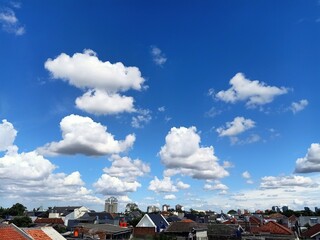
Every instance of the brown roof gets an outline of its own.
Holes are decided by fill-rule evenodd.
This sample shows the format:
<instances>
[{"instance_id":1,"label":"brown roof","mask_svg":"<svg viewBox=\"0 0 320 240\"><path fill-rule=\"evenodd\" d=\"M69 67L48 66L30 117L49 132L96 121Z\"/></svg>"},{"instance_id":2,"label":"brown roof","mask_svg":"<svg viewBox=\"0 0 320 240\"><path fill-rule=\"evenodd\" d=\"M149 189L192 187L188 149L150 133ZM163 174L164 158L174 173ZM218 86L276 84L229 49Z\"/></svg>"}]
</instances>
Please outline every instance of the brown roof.
<instances>
[{"instance_id":1,"label":"brown roof","mask_svg":"<svg viewBox=\"0 0 320 240\"><path fill-rule=\"evenodd\" d=\"M266 233L275 234L287 235L291 235L294 233L291 230L285 227L284 226L272 221L271 221L266 224L260 227L259 227L252 229L252 232L261 233L268 232Z\"/></svg>"},{"instance_id":2,"label":"brown roof","mask_svg":"<svg viewBox=\"0 0 320 240\"><path fill-rule=\"evenodd\" d=\"M287 218L286 216L280 213L272 213L274 214L270 214L269 217L270 218L276 219Z\"/></svg>"},{"instance_id":3,"label":"brown roof","mask_svg":"<svg viewBox=\"0 0 320 240\"><path fill-rule=\"evenodd\" d=\"M292 215L288 218L290 222L298 221L297 220L298 218L294 215Z\"/></svg>"},{"instance_id":4,"label":"brown roof","mask_svg":"<svg viewBox=\"0 0 320 240\"><path fill-rule=\"evenodd\" d=\"M312 226L310 229L303 233L301 234L305 237L309 237L310 238L316 235L320 234L320 224L315 224L317 225Z\"/></svg>"},{"instance_id":5,"label":"brown roof","mask_svg":"<svg viewBox=\"0 0 320 240\"><path fill-rule=\"evenodd\" d=\"M38 224L39 223L54 224L64 224L64 221L60 218L37 218L34 223Z\"/></svg>"},{"instance_id":6,"label":"brown roof","mask_svg":"<svg viewBox=\"0 0 320 240\"><path fill-rule=\"evenodd\" d=\"M26 232L34 238L34 240L51 240L53 239L49 237L43 230L39 229L24 229L25 233Z\"/></svg>"},{"instance_id":7,"label":"brown roof","mask_svg":"<svg viewBox=\"0 0 320 240\"><path fill-rule=\"evenodd\" d=\"M33 240L33 238L25 233L13 224L8 225L4 224L0 224L0 239L3 240Z\"/></svg>"}]
</instances>

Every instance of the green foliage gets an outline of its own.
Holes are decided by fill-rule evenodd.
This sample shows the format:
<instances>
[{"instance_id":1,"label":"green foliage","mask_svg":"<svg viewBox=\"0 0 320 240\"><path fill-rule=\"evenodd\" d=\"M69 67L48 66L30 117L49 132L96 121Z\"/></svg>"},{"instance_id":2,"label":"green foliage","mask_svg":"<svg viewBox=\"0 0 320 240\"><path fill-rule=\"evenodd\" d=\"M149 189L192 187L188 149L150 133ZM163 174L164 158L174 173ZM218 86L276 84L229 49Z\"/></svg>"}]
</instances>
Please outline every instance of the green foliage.
<instances>
[{"instance_id":1,"label":"green foliage","mask_svg":"<svg viewBox=\"0 0 320 240\"><path fill-rule=\"evenodd\" d=\"M19 203L17 203L13 205L9 210L9 215L14 216L23 216L27 208L23 205Z\"/></svg>"},{"instance_id":2,"label":"green foliage","mask_svg":"<svg viewBox=\"0 0 320 240\"><path fill-rule=\"evenodd\" d=\"M18 216L20 217L16 217L11 221L9 222L12 223L19 227L30 227L32 225L32 221L30 217L26 216L21 216L23 217Z\"/></svg>"},{"instance_id":3,"label":"green foliage","mask_svg":"<svg viewBox=\"0 0 320 240\"><path fill-rule=\"evenodd\" d=\"M236 213L238 212L233 209L230 210L226 213L232 215L238 214Z\"/></svg>"},{"instance_id":4,"label":"green foliage","mask_svg":"<svg viewBox=\"0 0 320 240\"><path fill-rule=\"evenodd\" d=\"M134 227L137 225L142 218L141 216L140 218L136 218L131 220L132 221L128 221L128 224Z\"/></svg>"}]
</instances>

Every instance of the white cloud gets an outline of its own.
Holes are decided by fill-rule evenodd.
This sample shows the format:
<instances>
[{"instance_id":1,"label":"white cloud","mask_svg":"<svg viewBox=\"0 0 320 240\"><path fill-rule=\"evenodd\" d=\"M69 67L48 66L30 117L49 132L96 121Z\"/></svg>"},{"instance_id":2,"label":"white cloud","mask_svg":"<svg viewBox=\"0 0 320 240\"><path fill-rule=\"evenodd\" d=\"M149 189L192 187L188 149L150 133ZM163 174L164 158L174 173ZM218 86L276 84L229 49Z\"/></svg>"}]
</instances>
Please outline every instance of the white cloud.
<instances>
[{"instance_id":1,"label":"white cloud","mask_svg":"<svg viewBox=\"0 0 320 240\"><path fill-rule=\"evenodd\" d=\"M164 198L166 200L175 200L176 198L177 197L173 194L168 194L170 195L165 195Z\"/></svg>"},{"instance_id":2,"label":"white cloud","mask_svg":"<svg viewBox=\"0 0 320 240\"><path fill-rule=\"evenodd\" d=\"M220 137L227 136L231 137L242 133L256 126L254 121L250 119L246 119L243 117L235 117L233 121L232 122L228 122L226 123L226 127L221 127L216 129L216 130Z\"/></svg>"},{"instance_id":3,"label":"white cloud","mask_svg":"<svg viewBox=\"0 0 320 240\"><path fill-rule=\"evenodd\" d=\"M7 32L12 33L19 36L19 35L23 35L25 33L25 29L21 24L17 18L14 11L12 10L13 9L7 8L1 11L0 12L0 23L3 30Z\"/></svg>"},{"instance_id":4,"label":"white cloud","mask_svg":"<svg viewBox=\"0 0 320 240\"><path fill-rule=\"evenodd\" d=\"M305 99L303 99L298 102L293 102L290 107L290 109L294 114L298 112L303 110L308 104L308 101Z\"/></svg>"},{"instance_id":5,"label":"white cloud","mask_svg":"<svg viewBox=\"0 0 320 240\"><path fill-rule=\"evenodd\" d=\"M76 98L76 106L81 109L87 112L99 115L104 114L115 114L123 112L134 112L135 110L133 104L134 101L132 97L122 96L118 93L132 89L140 91L143 87L144 79L141 75L140 70L136 67L126 67L123 63L119 62L113 64L108 61L104 62L98 59L97 55L94 51L87 49L82 53L76 53L72 56L62 53L54 59L48 59L45 63L45 68L51 73L53 78L60 79L69 83L69 84L78 88L86 90L86 92L83 96Z\"/></svg>"},{"instance_id":6,"label":"white cloud","mask_svg":"<svg viewBox=\"0 0 320 240\"><path fill-rule=\"evenodd\" d=\"M158 108L159 113L160 112L164 112L166 110L165 107L166 106L162 106Z\"/></svg>"},{"instance_id":7,"label":"white cloud","mask_svg":"<svg viewBox=\"0 0 320 240\"><path fill-rule=\"evenodd\" d=\"M200 147L200 138L195 127L186 128L184 127L177 128L173 127L167 135L165 139L166 141L165 145L161 147L159 154L162 162L165 165L166 169L164 173L165 176L171 176L177 174L187 175L197 179L216 179L225 177L229 175L225 168L218 163L218 158L214 154L214 150L212 146L208 147Z\"/></svg>"},{"instance_id":8,"label":"white cloud","mask_svg":"<svg viewBox=\"0 0 320 240\"><path fill-rule=\"evenodd\" d=\"M89 113L97 115L116 114L124 112L132 112L136 111L134 108L134 98L121 95L114 93L109 93L104 90L95 89L97 90L89 90L80 97L76 98L76 106L80 109Z\"/></svg>"},{"instance_id":9,"label":"white cloud","mask_svg":"<svg viewBox=\"0 0 320 240\"><path fill-rule=\"evenodd\" d=\"M71 185L76 186L76 185L80 186L84 185L84 183L81 179L81 177L80 172L77 171L72 173L71 174L66 177L65 176L64 183L66 185Z\"/></svg>"},{"instance_id":10,"label":"white cloud","mask_svg":"<svg viewBox=\"0 0 320 240\"><path fill-rule=\"evenodd\" d=\"M252 81L248 79L241 73L237 73L229 82L231 86L228 90L219 92L215 95L217 99L230 103L234 103L240 101L246 101L246 107L255 107L259 105L263 105L272 102L276 96L282 95L287 93L289 91L283 87L279 88L274 86L269 86L264 83L257 80Z\"/></svg>"},{"instance_id":11,"label":"white cloud","mask_svg":"<svg viewBox=\"0 0 320 240\"><path fill-rule=\"evenodd\" d=\"M262 178L261 181L260 188L263 189L271 189L284 188L301 187L305 187L303 188L309 187L313 188L318 186L318 184L314 182L311 178L295 175L291 175L293 176L281 176L277 177L273 176L267 176Z\"/></svg>"},{"instance_id":12,"label":"white cloud","mask_svg":"<svg viewBox=\"0 0 320 240\"><path fill-rule=\"evenodd\" d=\"M113 135L107 131L107 127L95 122L90 118L72 114L63 118L60 123L60 127L62 132L62 140L58 142L52 142L45 145L44 147L38 148L38 152L39 152L45 155L55 155L62 154L71 155L75 154L94 155L104 155L118 153L125 151L130 148L131 148L135 140L135 135L127 135L125 139L121 141L115 140Z\"/></svg>"},{"instance_id":13,"label":"white cloud","mask_svg":"<svg viewBox=\"0 0 320 240\"><path fill-rule=\"evenodd\" d=\"M318 143L312 143L305 156L305 157L296 159L296 163L295 172L298 173L303 173L320 172L320 144Z\"/></svg>"},{"instance_id":14,"label":"white cloud","mask_svg":"<svg viewBox=\"0 0 320 240\"><path fill-rule=\"evenodd\" d=\"M151 120L152 118L150 110L144 109L140 110L138 110L138 115L133 117L132 116L131 126L135 128L143 128L145 124L148 124Z\"/></svg>"},{"instance_id":15,"label":"white cloud","mask_svg":"<svg viewBox=\"0 0 320 240\"><path fill-rule=\"evenodd\" d=\"M163 180L158 179L156 176L155 176L153 180L151 180L148 189L150 190L158 193L161 192L177 192L178 190L177 188L172 181L170 177L164 177Z\"/></svg>"},{"instance_id":16,"label":"white cloud","mask_svg":"<svg viewBox=\"0 0 320 240\"><path fill-rule=\"evenodd\" d=\"M93 184L97 192L106 195L125 195L129 192L135 192L139 186L140 188L141 186L140 182L134 181L128 182L121 179L117 177L110 176L109 174L103 174L98 180L98 181Z\"/></svg>"},{"instance_id":17,"label":"white cloud","mask_svg":"<svg viewBox=\"0 0 320 240\"><path fill-rule=\"evenodd\" d=\"M246 179L250 179L251 177L250 173L247 171L246 171L242 173L242 177Z\"/></svg>"},{"instance_id":18,"label":"white cloud","mask_svg":"<svg viewBox=\"0 0 320 240\"><path fill-rule=\"evenodd\" d=\"M118 155L114 155L109 159L112 161L112 165L108 168L103 169L104 173L100 177L93 185L96 189L97 192L106 195L118 195L122 196L126 195L130 192L135 192L141 185L137 180L138 177L141 177L150 172L150 168L148 164L144 163L139 159L132 160L131 158L127 157L121 157Z\"/></svg>"},{"instance_id":19,"label":"white cloud","mask_svg":"<svg viewBox=\"0 0 320 240\"><path fill-rule=\"evenodd\" d=\"M190 185L182 182L183 181L178 181L176 185L178 189L186 189L190 188Z\"/></svg>"},{"instance_id":20,"label":"white cloud","mask_svg":"<svg viewBox=\"0 0 320 240\"><path fill-rule=\"evenodd\" d=\"M229 189L228 186L225 185L218 181L216 181L215 184L211 184L207 183L204 185L204 190L211 190L209 191L220 190L225 191Z\"/></svg>"},{"instance_id":21,"label":"white cloud","mask_svg":"<svg viewBox=\"0 0 320 240\"><path fill-rule=\"evenodd\" d=\"M100 204L104 203L100 199L93 195L91 191L83 187L84 183L79 172L74 172L70 174L61 173L54 173L57 167L37 152L34 151L18 153L18 146L12 145L7 147L7 149L3 157L0 158L0 197L5 196L5 200L14 199L19 199L19 201L34 202L44 202L57 201L70 204L76 202L80 203L78 199L81 199L81 204L88 203ZM13 132L14 128L9 122L5 122L6 125L10 126L10 131Z\"/></svg>"},{"instance_id":22,"label":"white cloud","mask_svg":"<svg viewBox=\"0 0 320 240\"><path fill-rule=\"evenodd\" d=\"M114 155L109 159L113 162L110 168L106 168L105 167L104 172L114 177L123 178L128 181L132 181L136 179L138 177L140 177L150 172L150 168L149 164L143 163L140 159L136 159L132 160L131 158L127 157L121 157L118 155Z\"/></svg>"},{"instance_id":23,"label":"white cloud","mask_svg":"<svg viewBox=\"0 0 320 240\"><path fill-rule=\"evenodd\" d=\"M152 46L151 49L151 54L156 65L163 66L167 60L167 59L160 49L158 47Z\"/></svg>"},{"instance_id":24,"label":"white cloud","mask_svg":"<svg viewBox=\"0 0 320 240\"><path fill-rule=\"evenodd\" d=\"M4 119L3 121L2 119L2 124L0 124L0 151L4 151L7 150L8 147L13 145L13 143L17 134L17 131L16 131L11 123Z\"/></svg>"}]
</instances>

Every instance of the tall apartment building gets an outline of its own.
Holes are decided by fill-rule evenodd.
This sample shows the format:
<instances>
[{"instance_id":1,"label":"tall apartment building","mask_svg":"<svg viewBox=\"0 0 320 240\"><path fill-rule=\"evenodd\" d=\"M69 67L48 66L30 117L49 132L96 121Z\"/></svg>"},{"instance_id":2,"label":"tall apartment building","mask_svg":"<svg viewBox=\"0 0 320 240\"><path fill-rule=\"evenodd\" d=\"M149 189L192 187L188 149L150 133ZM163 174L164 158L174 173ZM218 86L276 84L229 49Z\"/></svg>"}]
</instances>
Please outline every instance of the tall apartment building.
<instances>
[{"instance_id":1,"label":"tall apartment building","mask_svg":"<svg viewBox=\"0 0 320 240\"><path fill-rule=\"evenodd\" d=\"M113 197L111 197L105 200L105 211L109 213L117 213L118 209L118 202L117 198Z\"/></svg>"}]
</instances>

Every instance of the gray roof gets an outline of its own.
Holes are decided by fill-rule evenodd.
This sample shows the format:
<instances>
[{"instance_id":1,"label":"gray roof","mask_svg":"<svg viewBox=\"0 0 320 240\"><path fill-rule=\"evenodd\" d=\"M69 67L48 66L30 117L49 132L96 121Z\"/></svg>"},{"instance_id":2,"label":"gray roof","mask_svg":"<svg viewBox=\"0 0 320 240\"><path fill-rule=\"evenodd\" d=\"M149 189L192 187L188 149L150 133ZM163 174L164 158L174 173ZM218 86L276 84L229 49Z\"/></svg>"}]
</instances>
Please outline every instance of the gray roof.
<instances>
[{"instance_id":1,"label":"gray roof","mask_svg":"<svg viewBox=\"0 0 320 240\"><path fill-rule=\"evenodd\" d=\"M112 234L123 233L127 232L131 232L132 230L132 228L126 228L120 227L116 225L108 224L87 224L83 223L85 224L79 224L75 227L82 227L87 229L91 229L97 231L101 231Z\"/></svg>"}]
</instances>

